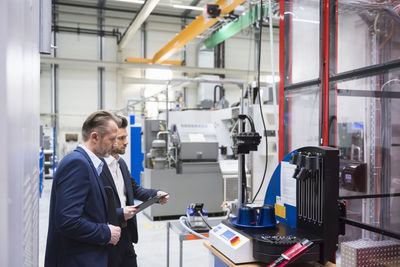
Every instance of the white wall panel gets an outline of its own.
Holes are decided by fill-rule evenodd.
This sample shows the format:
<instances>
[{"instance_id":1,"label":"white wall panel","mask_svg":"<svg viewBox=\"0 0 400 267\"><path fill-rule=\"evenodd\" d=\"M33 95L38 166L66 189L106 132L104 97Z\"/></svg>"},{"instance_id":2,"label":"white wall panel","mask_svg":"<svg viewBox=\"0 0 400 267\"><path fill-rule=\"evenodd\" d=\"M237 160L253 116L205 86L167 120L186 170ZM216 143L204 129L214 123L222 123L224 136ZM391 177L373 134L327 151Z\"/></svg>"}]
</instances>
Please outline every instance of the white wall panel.
<instances>
[{"instance_id":1,"label":"white wall panel","mask_svg":"<svg viewBox=\"0 0 400 267\"><path fill-rule=\"evenodd\" d=\"M117 41L116 37L105 37L104 59L104 61L110 61L114 62L117 61L118 52L117 50L118 48Z\"/></svg>"},{"instance_id":2,"label":"white wall panel","mask_svg":"<svg viewBox=\"0 0 400 267\"><path fill-rule=\"evenodd\" d=\"M147 52L150 58L151 58L162 48L170 41L173 39L180 30L180 27L178 27L176 32L166 31L158 30L160 31L152 31L148 33L148 43L149 45L147 49ZM182 60L182 57L181 50L170 57L168 60Z\"/></svg>"},{"instance_id":3,"label":"white wall panel","mask_svg":"<svg viewBox=\"0 0 400 267\"><path fill-rule=\"evenodd\" d=\"M80 133L81 127L85 118L91 113L97 110L98 101L97 74L97 69L73 69L60 66L59 73L59 128L58 141L61 149L65 139L65 133Z\"/></svg>"},{"instance_id":4,"label":"white wall panel","mask_svg":"<svg viewBox=\"0 0 400 267\"><path fill-rule=\"evenodd\" d=\"M119 60L123 61L127 58L125 57L141 58L141 34L138 30L127 44L125 48L121 51L119 51ZM151 56L151 54L148 54L148 56Z\"/></svg>"},{"instance_id":5,"label":"white wall panel","mask_svg":"<svg viewBox=\"0 0 400 267\"><path fill-rule=\"evenodd\" d=\"M113 110L118 108L117 103L117 71L115 70L110 70L106 69L105 74L105 109L108 110Z\"/></svg>"},{"instance_id":6,"label":"white wall panel","mask_svg":"<svg viewBox=\"0 0 400 267\"><path fill-rule=\"evenodd\" d=\"M85 23L93 24L96 25L97 21L97 12L94 10L83 9L72 7L67 7L67 9L64 9L66 7L63 7L63 11L64 10L68 10L70 12L77 12L82 13L83 10L87 16L79 16L79 20L77 20L76 16L71 15L71 13L65 13L59 12L58 15L58 20L61 21L71 21L76 22L74 26L77 27L84 28L88 28L86 24Z\"/></svg>"},{"instance_id":7,"label":"white wall panel","mask_svg":"<svg viewBox=\"0 0 400 267\"><path fill-rule=\"evenodd\" d=\"M230 69L255 70L257 62L255 61L256 45L256 41L254 37L254 30L249 29L241 33L236 35L236 36L225 41L225 68ZM263 29L262 40L262 47L261 70L264 71L271 71L270 58L270 52L269 29ZM278 31L274 30L274 54L275 72L279 71L279 38Z\"/></svg>"},{"instance_id":8,"label":"white wall panel","mask_svg":"<svg viewBox=\"0 0 400 267\"><path fill-rule=\"evenodd\" d=\"M63 58L89 59L94 60L98 60L98 45L97 36L93 35L82 34L68 33L62 32L57 35L59 36L58 41L58 45L57 56Z\"/></svg>"},{"instance_id":9,"label":"white wall panel","mask_svg":"<svg viewBox=\"0 0 400 267\"><path fill-rule=\"evenodd\" d=\"M255 58L255 47L254 34L249 34L248 39L236 38L231 38L225 41L225 68L234 69L255 70L254 56Z\"/></svg>"},{"instance_id":10,"label":"white wall panel","mask_svg":"<svg viewBox=\"0 0 400 267\"><path fill-rule=\"evenodd\" d=\"M59 73L59 107L60 113L69 114L88 114L96 110L97 110L97 99L98 95L97 88L97 69L73 69L60 66Z\"/></svg>"}]
</instances>

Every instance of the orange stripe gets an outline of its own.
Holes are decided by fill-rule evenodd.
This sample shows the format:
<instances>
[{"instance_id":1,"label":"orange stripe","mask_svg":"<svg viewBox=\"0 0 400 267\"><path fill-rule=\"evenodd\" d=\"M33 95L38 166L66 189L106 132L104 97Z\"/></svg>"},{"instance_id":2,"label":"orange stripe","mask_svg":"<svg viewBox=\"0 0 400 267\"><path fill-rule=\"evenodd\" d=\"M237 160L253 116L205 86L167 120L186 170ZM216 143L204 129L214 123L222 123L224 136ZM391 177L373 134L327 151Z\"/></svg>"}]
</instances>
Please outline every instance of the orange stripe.
<instances>
[{"instance_id":1,"label":"orange stripe","mask_svg":"<svg viewBox=\"0 0 400 267\"><path fill-rule=\"evenodd\" d=\"M197 236L192 234L188 234L187 236L186 234L186 240L190 240L201 239L201 238ZM208 238L209 236L209 234L207 233L203 234L202 235Z\"/></svg>"}]
</instances>

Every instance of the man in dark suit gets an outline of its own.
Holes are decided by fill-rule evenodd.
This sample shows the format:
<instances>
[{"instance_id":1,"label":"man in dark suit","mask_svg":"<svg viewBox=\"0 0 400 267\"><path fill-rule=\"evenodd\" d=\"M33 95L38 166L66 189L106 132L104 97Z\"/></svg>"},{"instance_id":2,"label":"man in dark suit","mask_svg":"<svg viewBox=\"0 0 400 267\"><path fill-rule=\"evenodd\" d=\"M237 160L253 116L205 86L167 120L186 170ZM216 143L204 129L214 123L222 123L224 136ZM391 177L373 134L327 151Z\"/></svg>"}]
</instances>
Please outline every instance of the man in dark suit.
<instances>
[{"instance_id":1,"label":"man in dark suit","mask_svg":"<svg viewBox=\"0 0 400 267\"><path fill-rule=\"evenodd\" d=\"M128 144L127 137L127 122L126 117L118 116L120 124L118 125L117 140L117 146L112 149L111 156L105 158L103 171L100 176L104 186L110 186L113 190L114 194L115 204L121 228L121 237L119 243L115 246L109 246L109 267L137 267L136 254L132 243L137 243L138 239L137 224L135 213L138 211L134 206L134 199L136 199L144 201L158 194L163 195L167 193L151 189L146 189L137 185L136 181L131 176L125 161L119 157L119 154L123 155ZM165 204L168 200L168 196L160 200L160 204Z\"/></svg>"},{"instance_id":2,"label":"man in dark suit","mask_svg":"<svg viewBox=\"0 0 400 267\"><path fill-rule=\"evenodd\" d=\"M107 204L108 200L104 191L103 185L99 177L103 163L99 158L108 156L116 142L118 118L106 111L97 111L87 118L82 127L82 134L83 144L77 147L75 151L64 157L59 164L53 180L50 204L49 224L45 260L45 267L94 267L106 267L108 260L107 244L117 244L120 237L120 227L107 224Z\"/></svg>"}]
</instances>

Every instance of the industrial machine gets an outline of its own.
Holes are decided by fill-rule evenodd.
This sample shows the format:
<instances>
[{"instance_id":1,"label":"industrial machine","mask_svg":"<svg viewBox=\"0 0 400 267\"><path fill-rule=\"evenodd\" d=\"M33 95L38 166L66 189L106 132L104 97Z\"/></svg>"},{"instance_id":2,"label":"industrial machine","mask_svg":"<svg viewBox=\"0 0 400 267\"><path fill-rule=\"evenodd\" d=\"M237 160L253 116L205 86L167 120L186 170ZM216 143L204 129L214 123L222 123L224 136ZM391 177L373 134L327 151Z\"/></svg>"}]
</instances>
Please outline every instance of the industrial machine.
<instances>
[{"instance_id":1,"label":"industrial machine","mask_svg":"<svg viewBox=\"0 0 400 267\"><path fill-rule=\"evenodd\" d=\"M258 261L271 263L291 247L305 239L310 240L314 245L298 261L317 261L324 264L327 260L334 262L340 229L338 199L338 188L339 158L337 149L326 147L303 147L292 152L281 161L271 178L265 197L264 206L255 208L243 202L237 217L224 221L210 232L210 243L218 250L235 263L240 263Z\"/></svg>"},{"instance_id":2,"label":"industrial machine","mask_svg":"<svg viewBox=\"0 0 400 267\"><path fill-rule=\"evenodd\" d=\"M144 144L143 148L145 155L145 168L141 183L144 187L151 188L158 188L169 193L171 195L168 205L163 206L155 205L145 210L145 214L152 219L175 218L185 214L188 203L204 203L207 209L209 215L224 215L220 206L223 200L222 177L218 162L218 144L216 136L215 129L212 124L202 123L178 123L174 125L167 131L165 120L145 120L144 125Z\"/></svg>"},{"instance_id":3,"label":"industrial machine","mask_svg":"<svg viewBox=\"0 0 400 267\"><path fill-rule=\"evenodd\" d=\"M197 232L208 232L211 228L207 222L208 216L208 215L207 211L203 208L204 204L202 203L192 203L188 206L186 216L188 219L188 226L193 230Z\"/></svg>"}]
</instances>

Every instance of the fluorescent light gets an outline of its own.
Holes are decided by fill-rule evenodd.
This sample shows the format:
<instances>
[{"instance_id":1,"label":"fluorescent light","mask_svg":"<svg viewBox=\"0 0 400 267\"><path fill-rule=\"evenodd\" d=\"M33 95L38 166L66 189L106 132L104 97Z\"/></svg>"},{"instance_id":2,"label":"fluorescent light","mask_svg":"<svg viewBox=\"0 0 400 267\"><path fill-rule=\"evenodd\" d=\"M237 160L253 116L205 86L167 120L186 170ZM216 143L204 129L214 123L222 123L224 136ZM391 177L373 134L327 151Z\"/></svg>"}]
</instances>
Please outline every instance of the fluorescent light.
<instances>
[{"instance_id":1,"label":"fluorescent light","mask_svg":"<svg viewBox=\"0 0 400 267\"><path fill-rule=\"evenodd\" d=\"M146 79L165 80L171 80L173 75L172 71L168 69L156 69L150 68L146 70L145 75Z\"/></svg>"},{"instance_id":2,"label":"fluorescent light","mask_svg":"<svg viewBox=\"0 0 400 267\"><path fill-rule=\"evenodd\" d=\"M272 75L267 75L266 77L266 81L267 83L271 83L275 82L275 83L280 81L280 76L276 75L274 76L274 80Z\"/></svg>"},{"instance_id":3,"label":"fluorescent light","mask_svg":"<svg viewBox=\"0 0 400 267\"><path fill-rule=\"evenodd\" d=\"M293 18L293 21L302 22L315 24L319 24L319 21L305 19Z\"/></svg>"},{"instance_id":4,"label":"fluorescent light","mask_svg":"<svg viewBox=\"0 0 400 267\"><path fill-rule=\"evenodd\" d=\"M179 9L187 9L194 10L203 11L203 8L201 7L193 6L181 5L173 4L172 7Z\"/></svg>"},{"instance_id":5,"label":"fluorescent light","mask_svg":"<svg viewBox=\"0 0 400 267\"><path fill-rule=\"evenodd\" d=\"M117 0L115 1L126 2L140 4L144 4L145 1L141 0Z\"/></svg>"},{"instance_id":6,"label":"fluorescent light","mask_svg":"<svg viewBox=\"0 0 400 267\"><path fill-rule=\"evenodd\" d=\"M293 21L302 22L315 24L319 24L319 21L306 19L296 18L296 14L292 12L290 12L288 11L283 13L286 15L288 14L293 16Z\"/></svg>"},{"instance_id":7,"label":"fluorescent light","mask_svg":"<svg viewBox=\"0 0 400 267\"><path fill-rule=\"evenodd\" d=\"M158 4L161 6L177 8L178 9L187 9L192 10L203 11L203 9L202 7L192 6L183 5L175 4L171 5L162 3ZM142 0L116 0L114 1L126 2L138 4L143 4L146 2Z\"/></svg>"}]
</instances>

